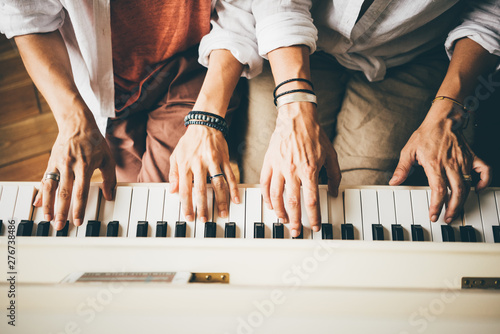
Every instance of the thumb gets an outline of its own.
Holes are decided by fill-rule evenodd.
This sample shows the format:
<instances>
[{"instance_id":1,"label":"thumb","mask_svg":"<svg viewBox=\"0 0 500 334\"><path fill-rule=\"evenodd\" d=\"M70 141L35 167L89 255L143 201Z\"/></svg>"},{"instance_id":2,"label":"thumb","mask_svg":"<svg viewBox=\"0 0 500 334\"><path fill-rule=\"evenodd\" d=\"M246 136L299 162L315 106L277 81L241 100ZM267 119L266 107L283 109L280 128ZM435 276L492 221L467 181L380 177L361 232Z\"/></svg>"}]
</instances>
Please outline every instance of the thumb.
<instances>
[{"instance_id":1,"label":"thumb","mask_svg":"<svg viewBox=\"0 0 500 334\"><path fill-rule=\"evenodd\" d=\"M397 166L389 183L392 186L399 185L405 181L409 174L412 167L416 161L414 156L410 154L404 154L402 151L399 162Z\"/></svg>"}]
</instances>

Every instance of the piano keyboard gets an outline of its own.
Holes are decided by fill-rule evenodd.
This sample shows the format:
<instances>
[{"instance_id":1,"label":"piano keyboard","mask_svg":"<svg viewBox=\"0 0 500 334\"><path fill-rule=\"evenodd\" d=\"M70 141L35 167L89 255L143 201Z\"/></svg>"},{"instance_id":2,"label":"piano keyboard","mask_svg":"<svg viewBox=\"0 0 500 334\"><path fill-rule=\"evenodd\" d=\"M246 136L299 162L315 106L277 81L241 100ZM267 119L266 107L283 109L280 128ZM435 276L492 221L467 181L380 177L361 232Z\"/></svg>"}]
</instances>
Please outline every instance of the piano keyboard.
<instances>
[{"instance_id":1,"label":"piano keyboard","mask_svg":"<svg viewBox=\"0 0 500 334\"><path fill-rule=\"evenodd\" d=\"M71 207L66 227L61 231L55 231L53 223L44 221L42 209L33 207L31 203L37 190L35 183L5 183L0 184L0 236L7 236L7 222L14 220L18 237L102 237L191 238L202 239L206 238L291 239L288 225L280 222L273 211L263 205L260 188L241 185L238 189L241 204L230 203L228 218L219 218L212 188L207 189L209 212L208 223L202 223L196 219L192 222L187 221L183 215L179 195L170 193L167 184L119 184L114 201L105 201L96 183L91 185L83 225L78 227L73 225ZM297 239L334 240L396 241L468 242L500 243L500 189L488 189L478 194L470 192L462 215L450 224L445 224L442 215L437 223L430 223L429 216L430 189L422 187L414 188L402 187L372 186L341 189L337 198L330 197L325 186L320 186L319 193L322 229L318 232L312 232L304 209L302 212L303 232Z\"/></svg>"}]
</instances>

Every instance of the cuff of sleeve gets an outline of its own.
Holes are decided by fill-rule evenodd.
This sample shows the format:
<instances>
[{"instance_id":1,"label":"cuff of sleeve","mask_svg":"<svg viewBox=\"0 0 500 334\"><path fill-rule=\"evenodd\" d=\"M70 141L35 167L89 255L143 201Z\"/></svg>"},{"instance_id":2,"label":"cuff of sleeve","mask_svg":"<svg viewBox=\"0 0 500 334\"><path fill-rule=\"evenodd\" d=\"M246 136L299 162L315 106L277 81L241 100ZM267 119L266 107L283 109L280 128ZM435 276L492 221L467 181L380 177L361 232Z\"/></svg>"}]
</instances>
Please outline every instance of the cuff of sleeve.
<instances>
[{"instance_id":1,"label":"cuff of sleeve","mask_svg":"<svg viewBox=\"0 0 500 334\"><path fill-rule=\"evenodd\" d=\"M278 48L296 45L304 45L309 47L311 55L316 49L317 31L311 18L306 16L297 17L294 13L277 13L257 22L256 27L256 34L258 42L258 51L261 56L267 59L267 53Z\"/></svg>"},{"instance_id":2,"label":"cuff of sleeve","mask_svg":"<svg viewBox=\"0 0 500 334\"><path fill-rule=\"evenodd\" d=\"M216 35L209 34L202 38L199 48L199 63L208 68L210 54L213 50L222 49L230 51L235 58L242 64L245 66L243 71L242 76L250 79L261 73L263 60L256 52L257 47L253 41L240 41L229 33L224 32Z\"/></svg>"},{"instance_id":3,"label":"cuff of sleeve","mask_svg":"<svg viewBox=\"0 0 500 334\"><path fill-rule=\"evenodd\" d=\"M472 40L480 45L491 54L498 56L500 56L500 47L498 38L493 36L485 32L484 33L476 30L458 28L452 31L449 35L445 43L445 48L449 58L451 59L453 52L455 42L462 38L468 38ZM497 65L496 70L500 70L500 59Z\"/></svg>"},{"instance_id":4,"label":"cuff of sleeve","mask_svg":"<svg viewBox=\"0 0 500 334\"><path fill-rule=\"evenodd\" d=\"M54 15L42 15L28 14L28 15L16 13L11 13L7 10L3 9L0 13L0 30L8 39L21 35L52 32L57 30L64 24L65 14L63 10Z\"/></svg>"}]
</instances>

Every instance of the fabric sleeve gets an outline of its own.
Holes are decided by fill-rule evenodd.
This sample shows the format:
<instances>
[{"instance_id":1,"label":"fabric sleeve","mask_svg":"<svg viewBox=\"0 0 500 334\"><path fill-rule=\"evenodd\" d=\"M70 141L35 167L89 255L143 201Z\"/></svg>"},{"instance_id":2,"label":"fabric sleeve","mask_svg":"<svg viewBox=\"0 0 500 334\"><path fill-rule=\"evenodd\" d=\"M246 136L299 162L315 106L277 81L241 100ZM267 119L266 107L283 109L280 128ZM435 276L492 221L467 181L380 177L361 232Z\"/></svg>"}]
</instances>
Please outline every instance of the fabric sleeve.
<instances>
[{"instance_id":1,"label":"fabric sleeve","mask_svg":"<svg viewBox=\"0 0 500 334\"><path fill-rule=\"evenodd\" d=\"M65 15L62 4L58 1L54 0L39 1L33 0L3 0L0 6L0 30L7 38L11 38L15 36L36 33L43 33L55 31L61 27L64 21Z\"/></svg>"},{"instance_id":2,"label":"fabric sleeve","mask_svg":"<svg viewBox=\"0 0 500 334\"><path fill-rule=\"evenodd\" d=\"M479 1L469 1L463 16L463 22L450 32L444 45L450 58L452 55L455 42L461 38L468 37L480 45L490 53L500 57L500 4L498 0L483 0Z\"/></svg>"}]
</instances>

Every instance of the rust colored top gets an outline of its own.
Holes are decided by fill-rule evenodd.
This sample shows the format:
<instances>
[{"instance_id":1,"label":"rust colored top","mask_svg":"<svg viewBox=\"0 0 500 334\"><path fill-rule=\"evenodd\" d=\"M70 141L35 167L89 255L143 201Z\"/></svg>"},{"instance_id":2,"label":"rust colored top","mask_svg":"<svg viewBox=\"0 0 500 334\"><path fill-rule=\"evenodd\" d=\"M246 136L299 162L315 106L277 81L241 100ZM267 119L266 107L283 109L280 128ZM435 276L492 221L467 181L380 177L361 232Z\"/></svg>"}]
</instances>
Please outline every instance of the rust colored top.
<instances>
[{"instance_id":1,"label":"rust colored top","mask_svg":"<svg viewBox=\"0 0 500 334\"><path fill-rule=\"evenodd\" d=\"M202 37L210 31L211 0L111 0L111 20L113 59L113 67L115 79L115 87L117 92L131 94L130 99L119 109L122 109L136 101L139 97L142 84L156 72L162 66L164 62L177 53L184 51L200 42Z\"/></svg>"}]
</instances>

